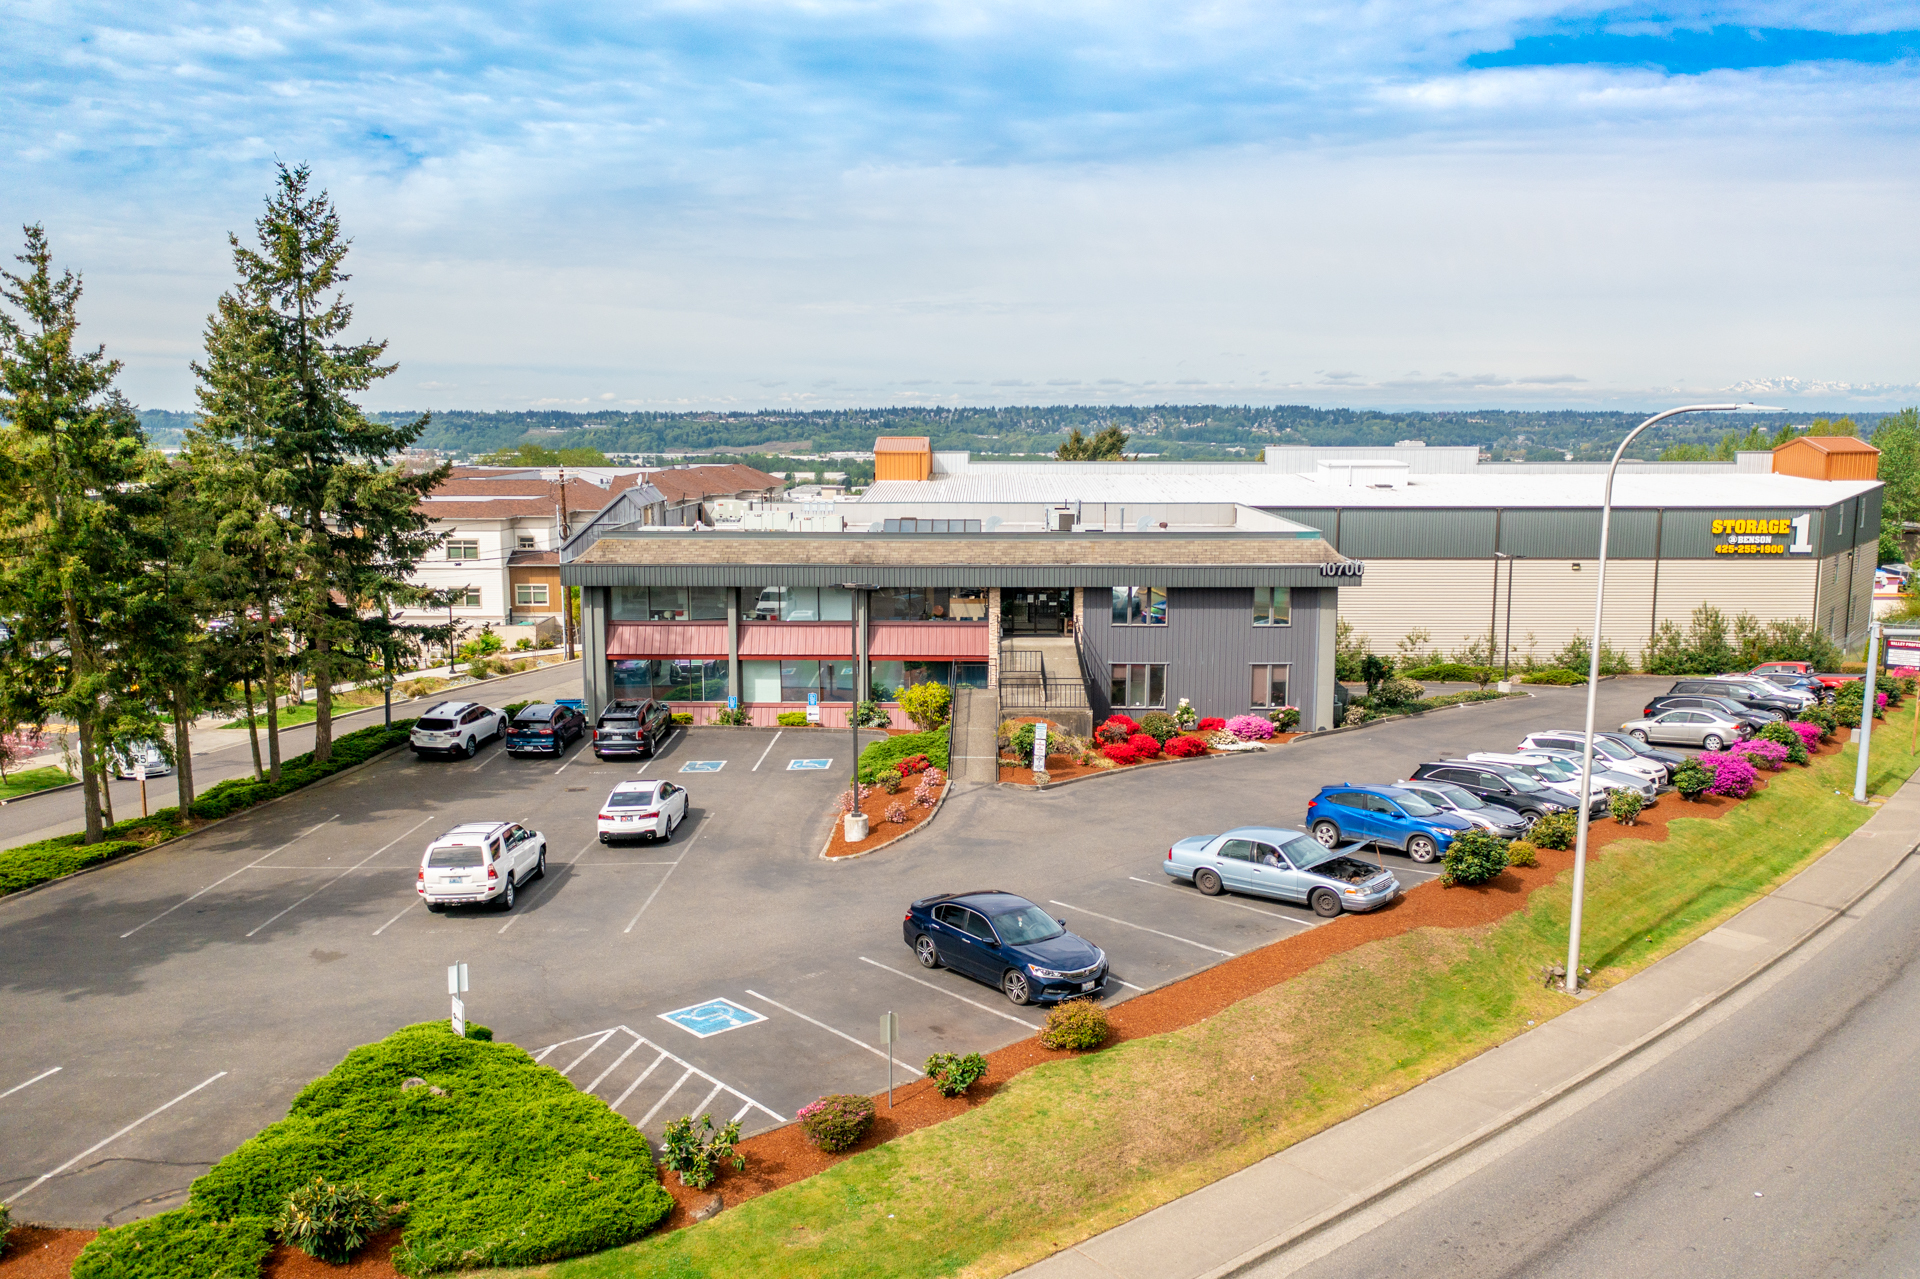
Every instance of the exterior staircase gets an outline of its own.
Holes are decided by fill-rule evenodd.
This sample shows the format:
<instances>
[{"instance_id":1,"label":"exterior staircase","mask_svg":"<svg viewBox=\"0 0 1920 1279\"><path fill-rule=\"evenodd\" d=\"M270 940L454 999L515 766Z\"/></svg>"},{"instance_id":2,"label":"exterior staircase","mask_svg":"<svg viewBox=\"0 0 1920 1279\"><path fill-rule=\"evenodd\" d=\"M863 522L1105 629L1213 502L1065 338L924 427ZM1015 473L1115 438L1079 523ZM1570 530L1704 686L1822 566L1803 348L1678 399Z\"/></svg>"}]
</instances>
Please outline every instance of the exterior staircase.
<instances>
[{"instance_id":1,"label":"exterior staircase","mask_svg":"<svg viewBox=\"0 0 1920 1279\"><path fill-rule=\"evenodd\" d=\"M1042 716L1075 734L1088 735L1092 730L1092 712L1076 639L1069 636L1013 636L1002 639L999 666L999 718Z\"/></svg>"}]
</instances>

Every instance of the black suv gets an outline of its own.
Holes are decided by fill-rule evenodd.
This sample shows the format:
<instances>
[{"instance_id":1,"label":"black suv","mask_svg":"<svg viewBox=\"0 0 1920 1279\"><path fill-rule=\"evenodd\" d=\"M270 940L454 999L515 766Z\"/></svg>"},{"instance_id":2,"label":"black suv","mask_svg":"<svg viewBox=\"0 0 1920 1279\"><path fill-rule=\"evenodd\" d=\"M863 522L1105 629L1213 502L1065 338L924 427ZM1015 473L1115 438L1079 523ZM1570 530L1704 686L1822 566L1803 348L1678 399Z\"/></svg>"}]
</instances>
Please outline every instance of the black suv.
<instances>
[{"instance_id":1,"label":"black suv","mask_svg":"<svg viewBox=\"0 0 1920 1279\"><path fill-rule=\"evenodd\" d=\"M1441 782L1457 786L1489 802L1517 811L1530 824L1545 814L1569 809L1578 805L1516 769L1473 761L1441 761L1423 764L1411 774L1410 780Z\"/></svg>"},{"instance_id":2,"label":"black suv","mask_svg":"<svg viewBox=\"0 0 1920 1279\"><path fill-rule=\"evenodd\" d=\"M1782 696L1776 697L1753 685L1738 682L1709 679L1681 679L1668 692L1673 695L1700 695L1730 699L1752 710L1770 714L1771 719L1782 719L1795 714L1800 708L1800 702Z\"/></svg>"},{"instance_id":3,"label":"black suv","mask_svg":"<svg viewBox=\"0 0 1920 1279\"><path fill-rule=\"evenodd\" d=\"M653 756L670 731L671 715L665 703L649 699L644 701L618 700L609 703L602 712L594 732L593 751L598 758Z\"/></svg>"},{"instance_id":4,"label":"black suv","mask_svg":"<svg viewBox=\"0 0 1920 1279\"><path fill-rule=\"evenodd\" d=\"M1754 709L1731 698L1701 694L1668 694L1652 698L1642 712L1642 718L1650 718L1669 710L1703 710L1718 713L1747 724L1755 731L1777 718L1771 713Z\"/></svg>"}]
</instances>

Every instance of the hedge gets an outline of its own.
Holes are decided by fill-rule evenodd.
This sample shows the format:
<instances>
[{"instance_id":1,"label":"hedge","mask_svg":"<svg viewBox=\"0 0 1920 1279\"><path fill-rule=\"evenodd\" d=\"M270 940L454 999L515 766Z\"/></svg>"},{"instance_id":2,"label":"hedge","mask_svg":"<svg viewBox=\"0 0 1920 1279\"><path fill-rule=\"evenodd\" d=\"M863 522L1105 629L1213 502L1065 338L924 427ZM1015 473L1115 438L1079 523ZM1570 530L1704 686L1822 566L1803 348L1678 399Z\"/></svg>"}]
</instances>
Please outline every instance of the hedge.
<instances>
[{"instance_id":1,"label":"hedge","mask_svg":"<svg viewBox=\"0 0 1920 1279\"><path fill-rule=\"evenodd\" d=\"M83 834L76 832L0 851L0 897L185 834L189 828L180 821L176 807L158 810L148 817L126 820L108 828L104 841L86 846ZM276 783L247 778L228 779L214 785L195 800L192 810L195 819L212 820L301 788L405 742L413 721L409 719L387 726L366 727L335 740L333 758L324 764L313 764L311 752L283 763L281 782Z\"/></svg>"},{"instance_id":2,"label":"hedge","mask_svg":"<svg viewBox=\"0 0 1920 1279\"><path fill-rule=\"evenodd\" d=\"M891 737L868 746L861 753L859 761L859 778L864 783L873 784L879 772L895 767L899 761L921 753L927 755L932 766L947 772L949 768L949 753L946 728L942 727L925 732Z\"/></svg>"},{"instance_id":3,"label":"hedge","mask_svg":"<svg viewBox=\"0 0 1920 1279\"><path fill-rule=\"evenodd\" d=\"M454 1037L444 1020L405 1027L383 1040L352 1050L336 1068L297 1095L287 1118L261 1131L192 1184L186 1206L103 1233L85 1248L71 1269L74 1279L230 1279L259 1273L266 1233L293 1189L318 1175L336 1183L362 1182L369 1192L410 1205L392 1263L402 1274L417 1275L482 1266L526 1266L625 1244L649 1231L670 1212L674 1200L660 1184L646 1139L629 1122L515 1046ZM411 1076L440 1088L401 1088Z\"/></svg>"}]
</instances>

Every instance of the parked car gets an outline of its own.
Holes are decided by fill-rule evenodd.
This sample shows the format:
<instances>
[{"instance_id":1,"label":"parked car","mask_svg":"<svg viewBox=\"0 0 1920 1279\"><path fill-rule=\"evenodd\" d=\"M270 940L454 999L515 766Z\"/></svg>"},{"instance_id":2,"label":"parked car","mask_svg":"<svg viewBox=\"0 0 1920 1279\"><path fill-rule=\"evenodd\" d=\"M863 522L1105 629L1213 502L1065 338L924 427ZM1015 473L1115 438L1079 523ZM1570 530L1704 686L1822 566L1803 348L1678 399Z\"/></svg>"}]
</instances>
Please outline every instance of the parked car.
<instances>
[{"instance_id":1,"label":"parked car","mask_svg":"<svg viewBox=\"0 0 1920 1279\"><path fill-rule=\"evenodd\" d=\"M1357 858L1293 829L1268 827L1241 827L1220 834L1189 837L1172 845L1162 866L1166 874L1211 896L1230 890L1306 905L1328 919L1347 911L1364 912L1387 904L1400 890L1399 880L1381 866Z\"/></svg>"},{"instance_id":2,"label":"parked car","mask_svg":"<svg viewBox=\"0 0 1920 1279\"><path fill-rule=\"evenodd\" d=\"M138 777L137 769L144 761L145 767L144 774L148 779L173 773L173 766L157 744L152 742L136 742L130 744L122 751L113 752L111 758L113 763L115 776L125 779Z\"/></svg>"},{"instance_id":3,"label":"parked car","mask_svg":"<svg viewBox=\"0 0 1920 1279\"><path fill-rule=\"evenodd\" d=\"M610 702L602 712L593 733L593 750L598 758L653 757L671 730L671 715L666 703L651 699L641 700L617 700Z\"/></svg>"},{"instance_id":4,"label":"parked car","mask_svg":"<svg viewBox=\"0 0 1920 1279\"><path fill-rule=\"evenodd\" d=\"M1769 714L1775 719L1781 719L1801 709L1800 699L1788 697L1785 690L1766 691L1756 686L1732 680L1698 678L1678 680L1669 690L1670 694L1708 695L1729 698L1753 710Z\"/></svg>"},{"instance_id":5,"label":"parked car","mask_svg":"<svg viewBox=\"0 0 1920 1279\"><path fill-rule=\"evenodd\" d=\"M1328 849L1354 842L1375 844L1401 851L1417 862L1431 862L1443 854L1455 835L1475 824L1430 804L1423 797L1388 786L1341 785L1323 787L1307 806L1306 823L1315 840Z\"/></svg>"},{"instance_id":6,"label":"parked car","mask_svg":"<svg viewBox=\"0 0 1920 1279\"><path fill-rule=\"evenodd\" d=\"M1667 776L1664 765L1643 759L1623 745L1595 732L1593 743L1593 754L1596 767L1638 775L1658 785L1666 784ZM1577 730L1561 730L1529 734L1517 747L1522 751L1540 750L1568 754L1578 758L1582 756L1585 734Z\"/></svg>"},{"instance_id":7,"label":"parked car","mask_svg":"<svg viewBox=\"0 0 1920 1279\"><path fill-rule=\"evenodd\" d=\"M1769 683L1785 689L1793 690L1809 694L1818 702L1831 701L1834 695L1833 691L1813 676L1782 672L1763 675L1758 677Z\"/></svg>"},{"instance_id":8,"label":"parked car","mask_svg":"<svg viewBox=\"0 0 1920 1279\"><path fill-rule=\"evenodd\" d=\"M547 851L545 835L520 824L508 822L479 822L460 825L433 840L422 855L416 889L430 911L439 912L453 905L491 903L504 912L513 909L518 885L544 876Z\"/></svg>"},{"instance_id":9,"label":"parked car","mask_svg":"<svg viewBox=\"0 0 1920 1279\"><path fill-rule=\"evenodd\" d=\"M1469 753L1468 761L1497 763L1520 769L1560 791L1577 804L1581 788L1579 755L1548 751L1536 751L1516 754L1484 752ZM1654 781L1638 773L1626 773L1607 768L1605 759L1597 759L1592 784L1594 793L1603 794L1618 789L1632 790L1650 804L1659 792Z\"/></svg>"},{"instance_id":10,"label":"parked car","mask_svg":"<svg viewBox=\"0 0 1920 1279\"><path fill-rule=\"evenodd\" d=\"M1765 696L1778 698L1793 702L1795 713L1819 703L1821 699L1818 695L1796 687L1787 687L1765 677L1742 673L1732 673L1713 677L1717 679L1748 686Z\"/></svg>"},{"instance_id":11,"label":"parked car","mask_svg":"<svg viewBox=\"0 0 1920 1279\"><path fill-rule=\"evenodd\" d=\"M1667 780L1671 781L1673 775L1687 757L1678 753L1657 749L1623 732L1608 732L1602 731L1599 735L1626 747L1644 760L1660 764L1666 770Z\"/></svg>"},{"instance_id":12,"label":"parked car","mask_svg":"<svg viewBox=\"0 0 1920 1279\"><path fill-rule=\"evenodd\" d=\"M1449 812L1504 839L1520 838L1531 824L1529 817L1515 809L1489 802L1457 785L1433 781L1396 781L1394 786L1420 796L1439 809Z\"/></svg>"},{"instance_id":13,"label":"parked car","mask_svg":"<svg viewBox=\"0 0 1920 1279\"><path fill-rule=\"evenodd\" d=\"M1107 979L1108 963L1103 950L1067 930L1065 924L1023 897L996 889L928 897L912 902L903 918L903 938L924 968L945 967L996 986L1016 1005L1051 1002L1098 992Z\"/></svg>"},{"instance_id":14,"label":"parked car","mask_svg":"<svg viewBox=\"0 0 1920 1279\"><path fill-rule=\"evenodd\" d=\"M568 743L584 736L587 731L585 716L579 711L563 704L541 703L523 708L514 718L507 732L503 748L510 754L537 753L557 756L563 754Z\"/></svg>"},{"instance_id":15,"label":"parked car","mask_svg":"<svg viewBox=\"0 0 1920 1279\"><path fill-rule=\"evenodd\" d=\"M472 758L481 743L505 735L509 723L505 712L465 701L449 701L432 706L416 720L409 736L410 749L418 756L431 753Z\"/></svg>"},{"instance_id":16,"label":"parked car","mask_svg":"<svg viewBox=\"0 0 1920 1279\"><path fill-rule=\"evenodd\" d=\"M1816 672L1811 663L1800 661L1774 661L1760 664L1753 668L1750 673L1763 676L1778 674L1793 674L1811 678L1831 692L1844 683L1863 678L1857 675Z\"/></svg>"},{"instance_id":17,"label":"parked car","mask_svg":"<svg viewBox=\"0 0 1920 1279\"><path fill-rule=\"evenodd\" d=\"M637 778L617 784L601 807L597 817L598 837L603 845L622 837L647 837L666 842L687 815L689 800L687 789L670 782Z\"/></svg>"},{"instance_id":18,"label":"parked car","mask_svg":"<svg viewBox=\"0 0 1920 1279\"><path fill-rule=\"evenodd\" d=\"M1578 807L1562 795L1525 774L1497 766L1454 760L1443 760L1423 764L1414 770L1410 780L1442 782L1456 786L1488 802L1510 808L1521 813L1530 825L1541 816Z\"/></svg>"},{"instance_id":19,"label":"parked car","mask_svg":"<svg viewBox=\"0 0 1920 1279\"><path fill-rule=\"evenodd\" d=\"M1750 726L1726 716L1700 709L1673 709L1622 724L1622 731L1644 741L1658 741L1701 748L1708 751L1721 751L1729 745L1746 739L1750 734Z\"/></svg>"},{"instance_id":20,"label":"parked car","mask_svg":"<svg viewBox=\"0 0 1920 1279\"><path fill-rule=\"evenodd\" d=\"M1754 732L1777 719L1773 713L1757 711L1730 698L1702 695L1662 695L1651 698L1640 714L1642 718L1649 718L1665 711L1682 709L1701 710L1714 715L1721 715L1747 725Z\"/></svg>"}]
</instances>

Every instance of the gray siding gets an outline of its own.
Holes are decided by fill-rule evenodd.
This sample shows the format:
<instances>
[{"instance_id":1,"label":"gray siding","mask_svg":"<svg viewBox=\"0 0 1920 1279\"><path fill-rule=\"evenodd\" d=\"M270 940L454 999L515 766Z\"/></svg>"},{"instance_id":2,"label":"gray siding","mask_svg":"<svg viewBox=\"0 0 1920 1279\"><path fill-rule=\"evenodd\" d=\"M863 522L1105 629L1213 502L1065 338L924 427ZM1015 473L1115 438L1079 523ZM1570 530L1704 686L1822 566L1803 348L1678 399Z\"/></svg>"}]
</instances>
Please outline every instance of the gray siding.
<instances>
[{"instance_id":1,"label":"gray siding","mask_svg":"<svg viewBox=\"0 0 1920 1279\"><path fill-rule=\"evenodd\" d=\"M1335 549L1346 557L1364 559L1414 555L1425 558L1473 558L1489 556L1494 548L1495 511L1483 508L1405 509L1355 507L1344 510L1338 520L1339 544Z\"/></svg>"},{"instance_id":2,"label":"gray siding","mask_svg":"<svg viewBox=\"0 0 1920 1279\"><path fill-rule=\"evenodd\" d=\"M1089 589L1083 619L1083 640L1093 676L1096 720L1111 713L1104 678L1111 663L1148 662L1167 664L1166 709L1170 712L1185 696L1202 717L1237 715L1250 710L1250 666L1255 663L1290 663L1288 695L1307 726L1326 721L1316 713L1321 694L1319 664L1322 654L1321 610L1333 611L1338 593L1332 589L1293 589L1290 626L1254 627L1251 620L1251 589L1170 588L1165 626L1114 626L1107 596ZM1332 653L1324 654L1330 670Z\"/></svg>"},{"instance_id":3,"label":"gray siding","mask_svg":"<svg viewBox=\"0 0 1920 1279\"><path fill-rule=\"evenodd\" d=\"M1508 554L1531 559L1591 560L1598 555L1601 523L1599 510L1551 510L1506 508L1501 515L1501 550ZM1653 558L1654 552L1655 510L1614 510L1611 523L1609 557L1621 559Z\"/></svg>"}]
</instances>

